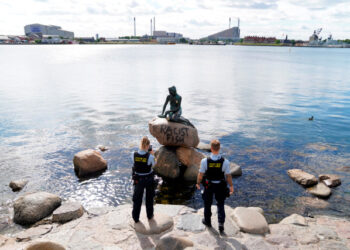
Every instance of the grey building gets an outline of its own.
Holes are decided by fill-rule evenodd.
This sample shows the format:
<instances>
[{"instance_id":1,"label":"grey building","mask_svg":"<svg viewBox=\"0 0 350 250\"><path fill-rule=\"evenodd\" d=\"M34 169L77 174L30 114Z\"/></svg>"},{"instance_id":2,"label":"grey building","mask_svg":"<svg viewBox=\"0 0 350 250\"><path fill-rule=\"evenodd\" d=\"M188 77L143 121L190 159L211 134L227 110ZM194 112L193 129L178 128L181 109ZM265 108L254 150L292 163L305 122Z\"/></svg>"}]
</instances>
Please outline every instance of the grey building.
<instances>
[{"instance_id":1,"label":"grey building","mask_svg":"<svg viewBox=\"0 0 350 250\"><path fill-rule=\"evenodd\" d=\"M206 38L203 39L214 40L223 40L228 41L226 40L234 41L238 41L240 38L240 28L238 27L234 27L227 29L217 33L210 35Z\"/></svg>"},{"instance_id":2,"label":"grey building","mask_svg":"<svg viewBox=\"0 0 350 250\"><path fill-rule=\"evenodd\" d=\"M159 43L175 43L179 42L182 37L183 39L183 35L179 33L171 32L170 33L165 31L155 31L153 32L153 36L157 41Z\"/></svg>"},{"instance_id":3,"label":"grey building","mask_svg":"<svg viewBox=\"0 0 350 250\"><path fill-rule=\"evenodd\" d=\"M57 36L70 39L74 39L74 32L67 31L62 29L60 26L51 25L33 24L29 24L31 25L27 25L24 27L25 33L26 36L30 36L31 34L35 34L41 37L44 35L48 35Z\"/></svg>"}]
</instances>

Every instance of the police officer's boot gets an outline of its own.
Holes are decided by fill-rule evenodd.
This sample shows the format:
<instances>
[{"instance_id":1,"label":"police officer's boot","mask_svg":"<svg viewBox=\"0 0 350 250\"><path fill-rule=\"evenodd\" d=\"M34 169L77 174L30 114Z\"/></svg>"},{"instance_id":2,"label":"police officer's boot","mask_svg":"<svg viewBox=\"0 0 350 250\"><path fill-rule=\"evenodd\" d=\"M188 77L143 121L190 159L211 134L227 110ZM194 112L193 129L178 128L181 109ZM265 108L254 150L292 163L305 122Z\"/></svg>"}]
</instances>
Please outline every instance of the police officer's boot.
<instances>
[{"instance_id":1,"label":"police officer's boot","mask_svg":"<svg viewBox=\"0 0 350 250\"><path fill-rule=\"evenodd\" d=\"M205 226L209 227L213 226L211 224L211 222L207 222L203 217L202 222Z\"/></svg>"},{"instance_id":2,"label":"police officer's boot","mask_svg":"<svg viewBox=\"0 0 350 250\"><path fill-rule=\"evenodd\" d=\"M219 231L221 234L224 233L224 224L223 223L219 223Z\"/></svg>"}]
</instances>

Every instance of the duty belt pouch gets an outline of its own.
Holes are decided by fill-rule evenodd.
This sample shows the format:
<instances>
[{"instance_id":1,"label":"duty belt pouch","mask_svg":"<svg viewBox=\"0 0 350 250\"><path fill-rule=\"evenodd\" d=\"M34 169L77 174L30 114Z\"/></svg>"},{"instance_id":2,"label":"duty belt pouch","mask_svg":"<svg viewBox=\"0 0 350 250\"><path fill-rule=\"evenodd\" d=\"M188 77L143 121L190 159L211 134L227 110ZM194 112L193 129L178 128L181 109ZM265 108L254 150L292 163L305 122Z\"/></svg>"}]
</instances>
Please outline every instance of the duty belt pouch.
<instances>
[{"instance_id":1,"label":"duty belt pouch","mask_svg":"<svg viewBox=\"0 0 350 250\"><path fill-rule=\"evenodd\" d=\"M132 175L133 185L136 185L139 181L139 175L135 174Z\"/></svg>"}]
</instances>

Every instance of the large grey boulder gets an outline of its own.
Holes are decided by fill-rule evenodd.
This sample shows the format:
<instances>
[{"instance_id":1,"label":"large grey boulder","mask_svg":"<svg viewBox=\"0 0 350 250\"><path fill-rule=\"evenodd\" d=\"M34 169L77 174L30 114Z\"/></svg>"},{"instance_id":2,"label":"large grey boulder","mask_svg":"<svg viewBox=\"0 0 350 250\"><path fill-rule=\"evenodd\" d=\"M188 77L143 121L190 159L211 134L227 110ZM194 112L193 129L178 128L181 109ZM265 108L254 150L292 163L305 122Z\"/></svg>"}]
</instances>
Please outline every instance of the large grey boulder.
<instances>
[{"instance_id":1,"label":"large grey boulder","mask_svg":"<svg viewBox=\"0 0 350 250\"><path fill-rule=\"evenodd\" d=\"M183 165L188 166L197 166L198 169L199 167L202 159L205 158L205 155L199 152L193 148L185 147L177 147L176 150L176 154L179 160Z\"/></svg>"},{"instance_id":2,"label":"large grey boulder","mask_svg":"<svg viewBox=\"0 0 350 250\"><path fill-rule=\"evenodd\" d=\"M50 193L44 192L37 192L35 193L30 193L20 197L14 203L14 222L21 225L32 224L46 217L52 213L57 207L61 205L61 198L58 196Z\"/></svg>"},{"instance_id":3,"label":"large grey boulder","mask_svg":"<svg viewBox=\"0 0 350 250\"><path fill-rule=\"evenodd\" d=\"M254 209L247 208L243 207L236 207L232 213L232 217L239 227L241 231L248 233L257 234L264 234L269 232L269 227L265 218L262 214Z\"/></svg>"},{"instance_id":4,"label":"large grey boulder","mask_svg":"<svg viewBox=\"0 0 350 250\"><path fill-rule=\"evenodd\" d=\"M290 177L291 178L298 183L304 186L311 186L317 184L318 182L317 178L315 176L305 172L303 170L299 169L291 169L287 171L287 172Z\"/></svg>"},{"instance_id":5,"label":"large grey boulder","mask_svg":"<svg viewBox=\"0 0 350 250\"><path fill-rule=\"evenodd\" d=\"M338 175L330 174L322 174L324 175L319 175L319 180L329 187L335 187L341 184L341 180L339 176Z\"/></svg>"},{"instance_id":6,"label":"large grey boulder","mask_svg":"<svg viewBox=\"0 0 350 250\"><path fill-rule=\"evenodd\" d=\"M62 205L53 212L52 219L53 222L64 223L76 219L80 217L84 214L84 210L82 206L79 202L67 202Z\"/></svg>"},{"instance_id":7,"label":"large grey boulder","mask_svg":"<svg viewBox=\"0 0 350 250\"><path fill-rule=\"evenodd\" d=\"M155 118L149 122L149 130L152 135L156 138L159 143L165 146L174 146L195 147L198 145L199 141L198 133L196 128L179 123L171 122L164 118Z\"/></svg>"},{"instance_id":8,"label":"large grey boulder","mask_svg":"<svg viewBox=\"0 0 350 250\"><path fill-rule=\"evenodd\" d=\"M74 157L73 161L74 165L75 172L77 173L78 177L83 177L93 173L101 171L107 168L107 161L101 156L100 152L99 152L95 150L89 149L77 153Z\"/></svg>"},{"instance_id":9,"label":"large grey boulder","mask_svg":"<svg viewBox=\"0 0 350 250\"><path fill-rule=\"evenodd\" d=\"M174 179L178 177L179 177L180 171L180 163L176 155L175 149L174 148L162 146L157 150L155 154L156 160L156 164L154 167L154 171L161 176Z\"/></svg>"},{"instance_id":10,"label":"large grey boulder","mask_svg":"<svg viewBox=\"0 0 350 250\"><path fill-rule=\"evenodd\" d=\"M16 181L11 181L9 185L9 187L13 190L11 191L15 192L22 190L25 187L28 182L27 180L14 180Z\"/></svg>"},{"instance_id":11,"label":"large grey boulder","mask_svg":"<svg viewBox=\"0 0 350 250\"><path fill-rule=\"evenodd\" d=\"M166 231L172 227L174 223L172 218L169 216L165 214L159 213L155 214L153 218L149 220L146 217L144 213L141 213L140 220L138 223L132 222L131 224L133 228L134 228L136 232L146 235L158 234L162 233Z\"/></svg>"},{"instance_id":12,"label":"large grey boulder","mask_svg":"<svg viewBox=\"0 0 350 250\"><path fill-rule=\"evenodd\" d=\"M318 197L322 198L326 198L330 196L331 194L331 189L328 187L323 183L318 183L318 184L308 189L307 191L312 194Z\"/></svg>"}]
</instances>

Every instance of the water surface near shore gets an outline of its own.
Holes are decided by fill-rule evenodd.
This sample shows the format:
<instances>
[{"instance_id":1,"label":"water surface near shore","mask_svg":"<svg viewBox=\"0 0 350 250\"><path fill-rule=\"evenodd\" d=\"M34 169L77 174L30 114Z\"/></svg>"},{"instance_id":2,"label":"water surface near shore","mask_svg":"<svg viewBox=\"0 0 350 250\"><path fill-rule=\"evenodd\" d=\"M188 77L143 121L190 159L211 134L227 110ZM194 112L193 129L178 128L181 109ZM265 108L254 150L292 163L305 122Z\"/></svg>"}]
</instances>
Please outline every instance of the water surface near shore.
<instances>
[{"instance_id":1,"label":"water surface near shore","mask_svg":"<svg viewBox=\"0 0 350 250\"><path fill-rule=\"evenodd\" d=\"M45 190L59 194L64 198L78 200L88 207L119 204L131 202L132 186L130 180L130 151L136 149L141 136L148 134L148 121L160 112L169 86L176 85L183 98L183 113L198 128L201 140L208 143L213 137L221 140L225 157L243 167L243 176L234 180L236 194L226 202L232 206L259 206L263 208L269 221L275 221L292 212L307 213L328 213L346 216L350 215L350 117L350 87L348 76L350 69L350 51L345 49L212 46L160 46L125 45L75 46L0 46L0 70L1 74L0 91L0 211L5 217L12 200L22 193L11 193L8 184L12 179L26 178L31 180L24 191ZM289 179L285 171L290 168L301 168L316 175L323 173L334 173L342 176L342 185L334 189L326 209L304 209L300 202L303 196L311 197L304 189ZM110 150L102 154L109 162L109 169L99 177L86 180L78 180L73 171L72 160L75 153L86 148L94 148L99 144L107 145ZM202 206L201 194L190 187L163 187L156 202L184 204L197 208ZM314 121L307 121L311 114L315 117ZM159 146L152 137L154 148Z\"/></svg>"}]
</instances>

